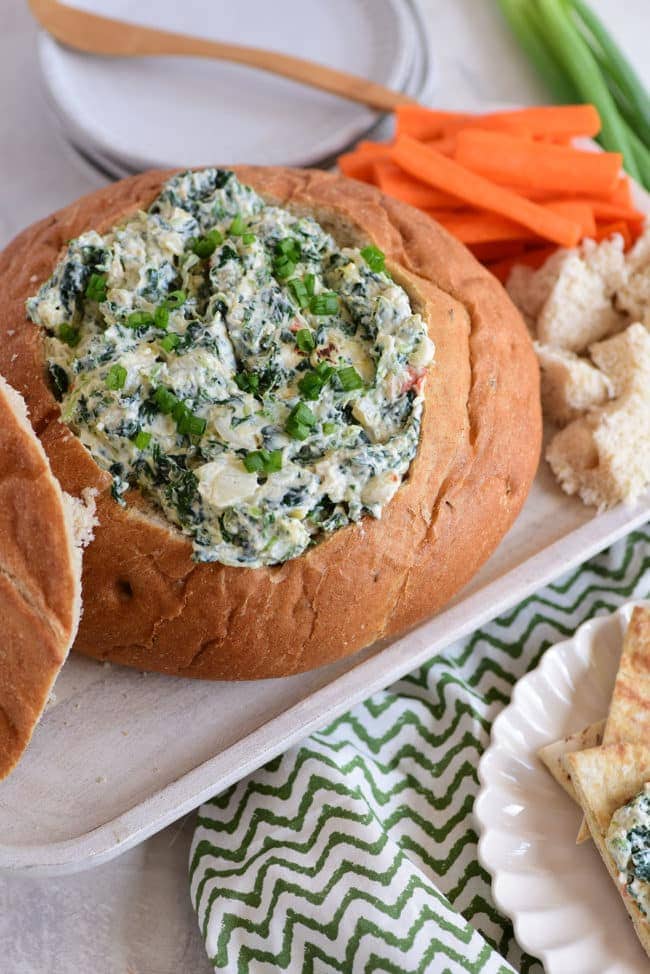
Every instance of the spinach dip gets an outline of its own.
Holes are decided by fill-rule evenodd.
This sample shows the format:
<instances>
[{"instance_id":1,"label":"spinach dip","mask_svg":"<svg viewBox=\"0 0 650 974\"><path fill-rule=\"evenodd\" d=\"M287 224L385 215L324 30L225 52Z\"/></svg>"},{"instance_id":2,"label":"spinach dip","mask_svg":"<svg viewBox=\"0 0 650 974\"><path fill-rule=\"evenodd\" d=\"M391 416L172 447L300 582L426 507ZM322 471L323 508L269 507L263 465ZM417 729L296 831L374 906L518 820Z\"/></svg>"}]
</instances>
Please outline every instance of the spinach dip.
<instances>
[{"instance_id":1,"label":"spinach dip","mask_svg":"<svg viewBox=\"0 0 650 974\"><path fill-rule=\"evenodd\" d=\"M616 811L610 824L606 839L607 847L620 872L620 879L644 916L650 919L650 783L641 793L626 805Z\"/></svg>"},{"instance_id":2,"label":"spinach dip","mask_svg":"<svg viewBox=\"0 0 650 974\"><path fill-rule=\"evenodd\" d=\"M91 230L71 242L51 277L27 303L28 315L44 329L49 374L65 420L99 464L113 475L115 498L122 503L126 489L137 486L192 541L195 560L251 567L276 564L295 557L333 531L368 514L378 518L399 487L417 451L423 407L423 380L434 351L421 316L413 313L408 296L384 268L384 255L376 247L342 248L315 220L266 203L230 171L207 169L170 178L147 212L139 212L103 236Z\"/></svg>"}]
</instances>

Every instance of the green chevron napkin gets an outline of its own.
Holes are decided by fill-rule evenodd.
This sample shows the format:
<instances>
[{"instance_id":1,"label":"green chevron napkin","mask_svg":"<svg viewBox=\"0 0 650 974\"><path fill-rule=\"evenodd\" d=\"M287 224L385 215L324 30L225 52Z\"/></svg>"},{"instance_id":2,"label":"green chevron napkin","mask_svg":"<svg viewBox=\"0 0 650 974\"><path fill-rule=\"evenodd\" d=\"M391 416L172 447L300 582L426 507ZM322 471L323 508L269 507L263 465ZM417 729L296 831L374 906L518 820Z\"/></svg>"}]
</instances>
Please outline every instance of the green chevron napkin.
<instances>
[{"instance_id":1,"label":"green chevron napkin","mask_svg":"<svg viewBox=\"0 0 650 974\"><path fill-rule=\"evenodd\" d=\"M491 723L509 699L514 682L537 663L546 648L569 635L590 616L611 611L630 598L650 596L650 526L635 533L443 653L200 808L190 859L191 894L209 958L217 971L258 972L417 972L541 972L541 965L518 948L509 921L498 913L491 899L490 877L477 861L477 834L471 811L478 788L477 763L489 740Z\"/></svg>"}]
</instances>

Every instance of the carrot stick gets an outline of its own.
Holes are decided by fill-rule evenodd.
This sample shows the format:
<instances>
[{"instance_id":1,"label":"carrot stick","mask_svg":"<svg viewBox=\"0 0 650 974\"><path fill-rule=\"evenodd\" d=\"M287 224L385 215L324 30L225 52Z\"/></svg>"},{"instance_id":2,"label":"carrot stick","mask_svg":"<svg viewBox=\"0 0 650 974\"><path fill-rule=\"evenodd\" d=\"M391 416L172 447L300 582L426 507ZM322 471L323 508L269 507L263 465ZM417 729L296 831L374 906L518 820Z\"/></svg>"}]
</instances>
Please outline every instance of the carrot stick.
<instances>
[{"instance_id":1,"label":"carrot stick","mask_svg":"<svg viewBox=\"0 0 650 974\"><path fill-rule=\"evenodd\" d=\"M339 156L337 160L339 169L346 177L370 183L374 182L373 162L372 158L367 158L361 153L350 152Z\"/></svg>"},{"instance_id":2,"label":"carrot stick","mask_svg":"<svg viewBox=\"0 0 650 974\"><path fill-rule=\"evenodd\" d=\"M413 206L424 209L455 209L463 206L463 202L456 197L425 184L415 179L406 173L393 162L381 160L374 163L374 180L383 192Z\"/></svg>"},{"instance_id":3,"label":"carrot stick","mask_svg":"<svg viewBox=\"0 0 650 974\"><path fill-rule=\"evenodd\" d=\"M581 204L585 203L590 207L595 219L605 222L614 222L618 221L631 222L644 219L644 214L633 207L607 201L595 198L593 199L575 197L572 201L560 199L546 201L546 205L571 203Z\"/></svg>"},{"instance_id":4,"label":"carrot stick","mask_svg":"<svg viewBox=\"0 0 650 974\"><path fill-rule=\"evenodd\" d=\"M506 183L511 186L598 195L614 192L621 168L622 157L619 153L591 152L539 142L535 143L509 134L467 129L458 133L455 160L462 165L501 184Z\"/></svg>"},{"instance_id":5,"label":"carrot stick","mask_svg":"<svg viewBox=\"0 0 650 974\"><path fill-rule=\"evenodd\" d=\"M406 134L424 141L445 135L452 135L464 128L469 127L539 136L559 137L568 136L596 136L600 130L600 119L596 110L592 105L573 105L532 107L513 111L492 113L481 115L430 110L416 105L402 105L396 109L396 130L398 135Z\"/></svg>"},{"instance_id":6,"label":"carrot stick","mask_svg":"<svg viewBox=\"0 0 650 974\"><path fill-rule=\"evenodd\" d=\"M394 161L407 172L426 183L460 198L482 209L497 213L525 226L539 236L561 245L569 247L574 246L580 238L580 229L579 225L509 191L466 169L453 160L447 158L407 136L400 136L390 152Z\"/></svg>"},{"instance_id":7,"label":"carrot stick","mask_svg":"<svg viewBox=\"0 0 650 974\"><path fill-rule=\"evenodd\" d=\"M527 240L535 239L536 235L528 229L517 223L498 214L485 212L461 213L437 211L434 217L454 236L465 244L476 244L500 241Z\"/></svg>"},{"instance_id":8,"label":"carrot stick","mask_svg":"<svg viewBox=\"0 0 650 974\"><path fill-rule=\"evenodd\" d=\"M587 202L581 201L577 200L557 200L545 202L545 206L549 209L581 225L582 236L588 236L592 237L596 231L596 224L593 206Z\"/></svg>"},{"instance_id":9,"label":"carrot stick","mask_svg":"<svg viewBox=\"0 0 650 974\"><path fill-rule=\"evenodd\" d=\"M618 181L615 189L609 201L613 203L618 203L633 207L633 203L630 178L623 174Z\"/></svg>"},{"instance_id":10,"label":"carrot stick","mask_svg":"<svg viewBox=\"0 0 650 974\"><path fill-rule=\"evenodd\" d=\"M450 135L448 136L443 136L433 139L424 141L426 144L442 154L446 155L453 156L455 152L457 142L456 135Z\"/></svg>"},{"instance_id":11,"label":"carrot stick","mask_svg":"<svg viewBox=\"0 0 650 974\"><path fill-rule=\"evenodd\" d=\"M477 259L483 263L492 262L509 258L513 258L524 253L525 247L525 242L521 241L496 241L468 245L468 248Z\"/></svg>"},{"instance_id":12,"label":"carrot stick","mask_svg":"<svg viewBox=\"0 0 650 974\"><path fill-rule=\"evenodd\" d=\"M374 182L374 173L372 167L373 163L377 160L389 158L390 147L385 143L376 143L368 141L361 141L352 152L342 154L337 160L340 171L347 176L365 182Z\"/></svg>"}]
</instances>

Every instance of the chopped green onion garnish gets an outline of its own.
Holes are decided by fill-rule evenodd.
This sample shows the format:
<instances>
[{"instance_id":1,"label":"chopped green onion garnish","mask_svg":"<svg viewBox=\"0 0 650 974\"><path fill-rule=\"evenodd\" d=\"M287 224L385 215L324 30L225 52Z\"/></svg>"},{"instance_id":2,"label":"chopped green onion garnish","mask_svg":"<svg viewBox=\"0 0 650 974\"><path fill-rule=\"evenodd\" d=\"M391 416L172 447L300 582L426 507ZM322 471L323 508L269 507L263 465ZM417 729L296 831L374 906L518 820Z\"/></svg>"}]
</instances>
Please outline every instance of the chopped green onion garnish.
<instances>
[{"instance_id":1,"label":"chopped green onion garnish","mask_svg":"<svg viewBox=\"0 0 650 974\"><path fill-rule=\"evenodd\" d=\"M137 449L142 451L142 450L146 449L150 442L152 437L152 433L140 430L133 439L133 442Z\"/></svg>"},{"instance_id":2,"label":"chopped green onion garnish","mask_svg":"<svg viewBox=\"0 0 650 974\"><path fill-rule=\"evenodd\" d=\"M243 244L247 246L255 242L256 238L256 234L249 232L242 234L242 240Z\"/></svg>"},{"instance_id":3,"label":"chopped green onion garnish","mask_svg":"<svg viewBox=\"0 0 650 974\"><path fill-rule=\"evenodd\" d=\"M169 293L167 296L165 304L170 310L174 310L180 307L187 299L186 293L182 290L176 290Z\"/></svg>"},{"instance_id":4,"label":"chopped green onion garnish","mask_svg":"<svg viewBox=\"0 0 650 974\"><path fill-rule=\"evenodd\" d=\"M185 403L181 400L177 400L171 411L172 412L172 416L177 423L177 424L186 416L190 413L189 409Z\"/></svg>"},{"instance_id":5,"label":"chopped green onion garnish","mask_svg":"<svg viewBox=\"0 0 650 974\"><path fill-rule=\"evenodd\" d=\"M142 327L148 327L154 324L154 317L151 313L144 311L137 311L130 313L126 320L126 325L134 330Z\"/></svg>"},{"instance_id":6,"label":"chopped green onion garnish","mask_svg":"<svg viewBox=\"0 0 650 974\"><path fill-rule=\"evenodd\" d=\"M170 352L177 348L181 340L179 335L173 333L169 334L162 339L159 344L166 352Z\"/></svg>"},{"instance_id":7,"label":"chopped green onion garnish","mask_svg":"<svg viewBox=\"0 0 650 974\"><path fill-rule=\"evenodd\" d=\"M243 391L253 394L257 393L259 389L259 376L255 373L242 372L235 374L234 379L238 387Z\"/></svg>"},{"instance_id":8,"label":"chopped green onion garnish","mask_svg":"<svg viewBox=\"0 0 650 974\"><path fill-rule=\"evenodd\" d=\"M250 473L256 472L266 474L279 471L282 467L282 450L276 450L270 451L264 449L250 452L243 459L243 463L247 471Z\"/></svg>"},{"instance_id":9,"label":"chopped green onion garnish","mask_svg":"<svg viewBox=\"0 0 650 974\"><path fill-rule=\"evenodd\" d=\"M299 242L293 238L285 238L276 242L275 249L275 256L273 262L273 270L275 275L281 280L285 280L291 276L295 270L296 264L300 260L301 252Z\"/></svg>"},{"instance_id":10,"label":"chopped green onion garnish","mask_svg":"<svg viewBox=\"0 0 650 974\"><path fill-rule=\"evenodd\" d=\"M295 335L296 344L301 351L305 353L309 353L315 349L316 345L313 333L307 329L300 329Z\"/></svg>"},{"instance_id":11,"label":"chopped green onion garnish","mask_svg":"<svg viewBox=\"0 0 650 974\"><path fill-rule=\"evenodd\" d=\"M106 379L106 387L112 390L118 390L123 388L125 384L127 376L127 369L119 364L114 364L108 371Z\"/></svg>"},{"instance_id":12,"label":"chopped green onion garnish","mask_svg":"<svg viewBox=\"0 0 650 974\"><path fill-rule=\"evenodd\" d=\"M229 232L230 236L239 236L243 235L246 229L245 223L241 214L237 214L230 225Z\"/></svg>"},{"instance_id":13,"label":"chopped green onion garnish","mask_svg":"<svg viewBox=\"0 0 650 974\"><path fill-rule=\"evenodd\" d=\"M318 399L323 388L334 373L334 369L324 362L320 362L313 371L309 371L302 377L298 383L298 387L302 395L307 399L312 401Z\"/></svg>"},{"instance_id":14,"label":"chopped green onion garnish","mask_svg":"<svg viewBox=\"0 0 650 974\"><path fill-rule=\"evenodd\" d=\"M333 422L324 422L322 428L324 435L330 435L336 432L337 428L337 424Z\"/></svg>"},{"instance_id":15,"label":"chopped green onion garnish","mask_svg":"<svg viewBox=\"0 0 650 974\"><path fill-rule=\"evenodd\" d=\"M158 307L157 307L154 313L154 322L157 328L162 330L166 330L168 325L170 312L167 306L164 304Z\"/></svg>"},{"instance_id":16,"label":"chopped green onion garnish","mask_svg":"<svg viewBox=\"0 0 650 974\"><path fill-rule=\"evenodd\" d=\"M309 308L312 313L320 316L337 314L339 306L338 294L332 292L325 292L313 296L310 300Z\"/></svg>"},{"instance_id":17,"label":"chopped green onion garnish","mask_svg":"<svg viewBox=\"0 0 650 974\"><path fill-rule=\"evenodd\" d=\"M211 256L219 245L223 242L223 235L215 228L200 238L193 238L190 242L190 249L203 260Z\"/></svg>"},{"instance_id":18,"label":"chopped green onion garnish","mask_svg":"<svg viewBox=\"0 0 650 974\"><path fill-rule=\"evenodd\" d=\"M81 338L80 330L67 323L63 323L59 328L58 335L60 339L71 347L75 347L79 342Z\"/></svg>"},{"instance_id":19,"label":"chopped green onion garnish","mask_svg":"<svg viewBox=\"0 0 650 974\"><path fill-rule=\"evenodd\" d=\"M285 428L288 434L295 439L302 440L306 439L317 422L316 418L308 406L301 402L292 409L286 421Z\"/></svg>"},{"instance_id":20,"label":"chopped green onion garnish","mask_svg":"<svg viewBox=\"0 0 650 974\"><path fill-rule=\"evenodd\" d=\"M206 428L207 420L193 414L186 409L183 415L177 421L177 428L179 432L184 435L195 435L199 436L203 434Z\"/></svg>"},{"instance_id":21,"label":"chopped green onion garnish","mask_svg":"<svg viewBox=\"0 0 650 974\"><path fill-rule=\"evenodd\" d=\"M360 253L363 258L372 271L378 273L384 270L385 266L385 253L372 244L361 249Z\"/></svg>"},{"instance_id":22,"label":"chopped green onion garnish","mask_svg":"<svg viewBox=\"0 0 650 974\"><path fill-rule=\"evenodd\" d=\"M96 273L92 273L88 281L85 292L85 297L92 301L103 302L106 298L106 289L107 279L105 274Z\"/></svg>"},{"instance_id":23,"label":"chopped green onion garnish","mask_svg":"<svg viewBox=\"0 0 650 974\"><path fill-rule=\"evenodd\" d=\"M307 291L307 292L310 297L314 295L315 283L315 275L312 273L307 273L303 278L303 282Z\"/></svg>"},{"instance_id":24,"label":"chopped green onion garnish","mask_svg":"<svg viewBox=\"0 0 650 974\"><path fill-rule=\"evenodd\" d=\"M294 238L289 238L289 237L278 241L275 248L276 254L286 256L295 262L299 261L301 254L301 250L299 242Z\"/></svg>"},{"instance_id":25,"label":"chopped green onion garnish","mask_svg":"<svg viewBox=\"0 0 650 974\"><path fill-rule=\"evenodd\" d=\"M178 401L177 397L169 390L164 387L158 387L154 394L154 399L161 413L166 414L171 414Z\"/></svg>"},{"instance_id":26,"label":"chopped green onion garnish","mask_svg":"<svg viewBox=\"0 0 650 974\"><path fill-rule=\"evenodd\" d=\"M297 278L293 278L288 282L287 287L301 310L305 308L309 305L309 295L304 282Z\"/></svg>"},{"instance_id":27,"label":"chopped green onion garnish","mask_svg":"<svg viewBox=\"0 0 650 974\"><path fill-rule=\"evenodd\" d=\"M294 272L297 264L287 256L281 255L274 259L273 264L273 271L277 278L284 280L290 277Z\"/></svg>"},{"instance_id":28,"label":"chopped green onion garnish","mask_svg":"<svg viewBox=\"0 0 650 974\"><path fill-rule=\"evenodd\" d=\"M336 379L337 383L343 391L349 391L362 388L364 387L363 379L353 366L347 366L336 370Z\"/></svg>"}]
</instances>

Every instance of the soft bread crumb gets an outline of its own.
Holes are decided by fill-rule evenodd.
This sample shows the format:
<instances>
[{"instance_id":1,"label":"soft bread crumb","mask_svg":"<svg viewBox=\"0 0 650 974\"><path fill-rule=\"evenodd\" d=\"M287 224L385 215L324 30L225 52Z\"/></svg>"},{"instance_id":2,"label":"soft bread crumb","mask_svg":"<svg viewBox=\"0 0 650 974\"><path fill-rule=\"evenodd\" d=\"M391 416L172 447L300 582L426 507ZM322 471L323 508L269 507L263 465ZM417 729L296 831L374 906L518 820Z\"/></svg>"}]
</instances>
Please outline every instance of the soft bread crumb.
<instances>
[{"instance_id":1,"label":"soft bread crumb","mask_svg":"<svg viewBox=\"0 0 650 974\"><path fill-rule=\"evenodd\" d=\"M650 332L637 322L620 335L592 347L594 358L613 385L616 398L606 405L590 409L586 415L577 419L554 437L547 451L547 458L562 487L570 494L579 494L583 501L602 510L622 501L633 504L650 482Z\"/></svg>"},{"instance_id":2,"label":"soft bread crumb","mask_svg":"<svg viewBox=\"0 0 650 974\"><path fill-rule=\"evenodd\" d=\"M515 265L510 273L506 287L511 298L526 320L535 322L558 279L562 271L563 266L571 252L567 250L560 249L547 260L541 268L535 270L525 265Z\"/></svg>"},{"instance_id":3,"label":"soft bread crumb","mask_svg":"<svg viewBox=\"0 0 650 974\"><path fill-rule=\"evenodd\" d=\"M537 318L537 337L541 343L581 353L592 343L621 330L626 325L626 318L613 305L614 295L626 280L627 276L622 237L616 235L599 245L587 239L579 250L568 252L561 265L560 272Z\"/></svg>"},{"instance_id":4,"label":"soft bread crumb","mask_svg":"<svg viewBox=\"0 0 650 974\"><path fill-rule=\"evenodd\" d=\"M647 392L650 385L650 332L639 322L631 325L623 332L607 340L591 345L589 350L592 359L596 365L609 379L613 388L613 395L617 397L636 390L641 393Z\"/></svg>"},{"instance_id":5,"label":"soft bread crumb","mask_svg":"<svg viewBox=\"0 0 650 974\"><path fill-rule=\"evenodd\" d=\"M650 226L647 226L644 232L639 238L627 256L628 272L628 278L617 291L616 298L617 306L635 320L642 322L646 328L650 328Z\"/></svg>"},{"instance_id":6,"label":"soft bread crumb","mask_svg":"<svg viewBox=\"0 0 650 974\"><path fill-rule=\"evenodd\" d=\"M96 488L84 488L80 499L64 492L64 496L76 545L81 548L87 547L94 538L94 529L99 523L96 516L96 496L98 492Z\"/></svg>"},{"instance_id":7,"label":"soft bread crumb","mask_svg":"<svg viewBox=\"0 0 650 974\"><path fill-rule=\"evenodd\" d=\"M557 425L563 426L577 417L588 408L602 404L613 396L613 386L608 376L586 360L578 357L575 353L534 342L541 371L541 394L544 413Z\"/></svg>"}]
</instances>

